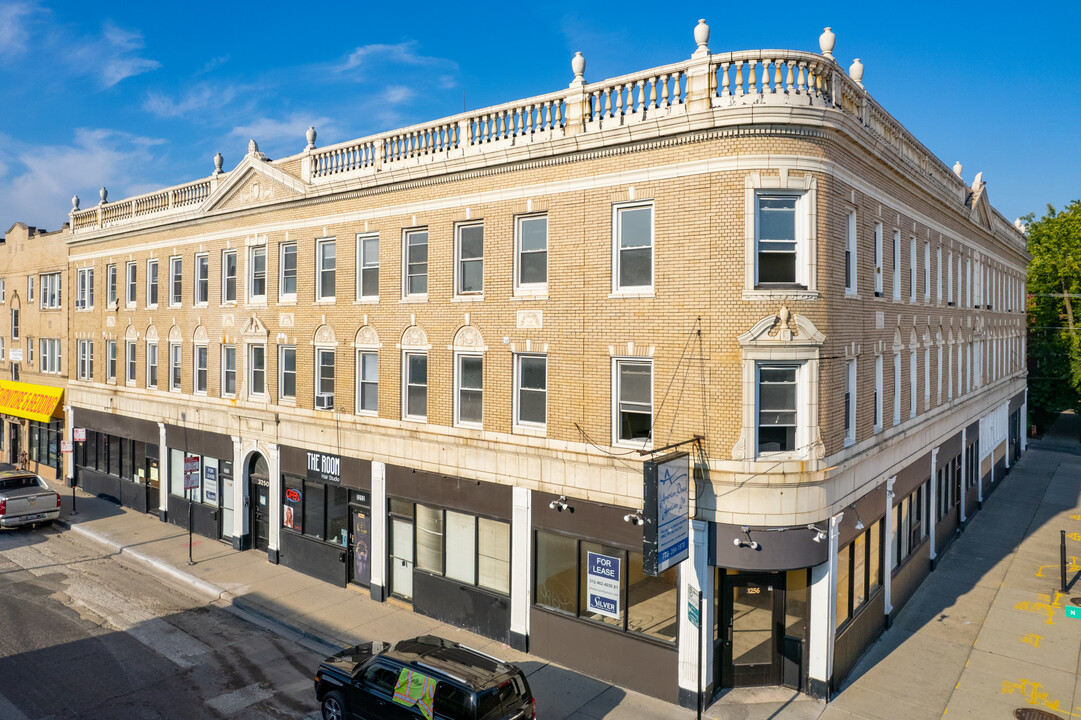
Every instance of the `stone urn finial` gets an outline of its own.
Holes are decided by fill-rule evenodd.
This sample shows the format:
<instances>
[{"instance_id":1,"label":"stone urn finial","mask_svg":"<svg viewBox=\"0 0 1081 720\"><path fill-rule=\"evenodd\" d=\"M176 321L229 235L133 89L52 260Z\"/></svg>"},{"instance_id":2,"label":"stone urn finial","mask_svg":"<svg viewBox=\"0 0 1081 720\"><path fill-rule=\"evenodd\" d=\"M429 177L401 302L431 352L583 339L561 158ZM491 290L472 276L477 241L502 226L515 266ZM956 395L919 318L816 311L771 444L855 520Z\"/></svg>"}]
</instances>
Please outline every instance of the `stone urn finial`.
<instances>
[{"instance_id":1,"label":"stone urn finial","mask_svg":"<svg viewBox=\"0 0 1081 720\"><path fill-rule=\"evenodd\" d=\"M71 201L72 203L72 212L78 211L80 209L79 204L80 204L80 200L77 194L74 194Z\"/></svg>"},{"instance_id":2,"label":"stone urn finial","mask_svg":"<svg viewBox=\"0 0 1081 720\"><path fill-rule=\"evenodd\" d=\"M864 66L858 57L856 58L851 65L849 69L849 76L862 88L864 87L862 81L864 73Z\"/></svg>"},{"instance_id":3,"label":"stone urn finial","mask_svg":"<svg viewBox=\"0 0 1081 720\"><path fill-rule=\"evenodd\" d=\"M100 200L101 204L106 204L107 202L108 193L107 188L103 186L99 192Z\"/></svg>"},{"instance_id":4,"label":"stone urn finial","mask_svg":"<svg viewBox=\"0 0 1081 720\"><path fill-rule=\"evenodd\" d=\"M698 23L694 29L694 38L697 45L697 49L694 54L696 56L708 53L708 43L710 35L710 28L705 19L699 19Z\"/></svg>"},{"instance_id":5,"label":"stone urn finial","mask_svg":"<svg viewBox=\"0 0 1081 720\"><path fill-rule=\"evenodd\" d=\"M952 168L954 173L957 177L961 178L963 169L962 163L960 161L956 161Z\"/></svg>"},{"instance_id":6,"label":"stone urn finial","mask_svg":"<svg viewBox=\"0 0 1081 720\"><path fill-rule=\"evenodd\" d=\"M825 27L824 32L820 35L819 42L821 53L824 57L833 58L833 50L835 46L836 38L830 27Z\"/></svg>"},{"instance_id":7,"label":"stone urn finial","mask_svg":"<svg viewBox=\"0 0 1081 720\"><path fill-rule=\"evenodd\" d=\"M574 72L574 79L573 83L578 84L584 84L584 74L586 66L586 61L581 52L576 52L571 62L572 71Z\"/></svg>"},{"instance_id":8,"label":"stone urn finial","mask_svg":"<svg viewBox=\"0 0 1081 720\"><path fill-rule=\"evenodd\" d=\"M215 166L214 175L218 175L222 173L224 159L221 153L217 152L213 159L214 165Z\"/></svg>"},{"instance_id":9,"label":"stone urn finial","mask_svg":"<svg viewBox=\"0 0 1081 720\"><path fill-rule=\"evenodd\" d=\"M316 130L313 126L309 126L306 132L306 136L307 144L306 150L313 150L316 148L315 141L316 143L317 134Z\"/></svg>"},{"instance_id":10,"label":"stone urn finial","mask_svg":"<svg viewBox=\"0 0 1081 720\"><path fill-rule=\"evenodd\" d=\"M787 327L790 320L791 316L790 310L785 306L781 306L778 316L782 326Z\"/></svg>"}]
</instances>

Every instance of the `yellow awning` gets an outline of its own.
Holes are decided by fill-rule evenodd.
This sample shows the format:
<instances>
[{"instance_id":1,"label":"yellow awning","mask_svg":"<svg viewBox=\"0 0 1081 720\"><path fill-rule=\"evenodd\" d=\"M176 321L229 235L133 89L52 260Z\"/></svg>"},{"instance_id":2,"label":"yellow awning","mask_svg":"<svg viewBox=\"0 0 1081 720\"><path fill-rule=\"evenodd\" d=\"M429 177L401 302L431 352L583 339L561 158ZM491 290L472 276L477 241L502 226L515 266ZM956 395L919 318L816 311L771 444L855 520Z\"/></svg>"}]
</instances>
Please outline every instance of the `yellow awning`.
<instances>
[{"instance_id":1,"label":"yellow awning","mask_svg":"<svg viewBox=\"0 0 1081 720\"><path fill-rule=\"evenodd\" d=\"M60 402L64 388L11 381L0 380L0 413L47 423L50 421Z\"/></svg>"}]
</instances>

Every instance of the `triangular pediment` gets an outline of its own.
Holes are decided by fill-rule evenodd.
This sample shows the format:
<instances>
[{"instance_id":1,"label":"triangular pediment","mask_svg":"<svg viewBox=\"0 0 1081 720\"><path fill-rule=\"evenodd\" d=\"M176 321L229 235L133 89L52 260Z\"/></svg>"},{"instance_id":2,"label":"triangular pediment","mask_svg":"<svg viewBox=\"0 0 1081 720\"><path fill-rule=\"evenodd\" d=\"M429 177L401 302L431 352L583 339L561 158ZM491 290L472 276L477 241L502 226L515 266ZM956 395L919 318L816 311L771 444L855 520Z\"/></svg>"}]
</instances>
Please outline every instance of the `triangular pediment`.
<instances>
[{"instance_id":1,"label":"triangular pediment","mask_svg":"<svg viewBox=\"0 0 1081 720\"><path fill-rule=\"evenodd\" d=\"M203 203L202 208L204 212L225 211L289 200L302 197L306 194L308 185L298 178L279 169L267 161L248 154Z\"/></svg>"},{"instance_id":2,"label":"triangular pediment","mask_svg":"<svg viewBox=\"0 0 1081 720\"><path fill-rule=\"evenodd\" d=\"M245 340L265 340L268 334L266 326L261 322L257 316L253 314L242 329L241 334Z\"/></svg>"},{"instance_id":3,"label":"triangular pediment","mask_svg":"<svg viewBox=\"0 0 1081 720\"><path fill-rule=\"evenodd\" d=\"M986 191L986 184L981 183L979 187L973 194L971 204L970 219L982 228L990 232L993 232L992 218L993 214Z\"/></svg>"},{"instance_id":4,"label":"triangular pediment","mask_svg":"<svg viewBox=\"0 0 1081 720\"><path fill-rule=\"evenodd\" d=\"M765 317L760 320L747 332L739 336L738 340L741 346L761 346L766 345L789 346L799 346L803 345L820 346L826 339L808 317L790 312L785 307L778 314Z\"/></svg>"}]
</instances>

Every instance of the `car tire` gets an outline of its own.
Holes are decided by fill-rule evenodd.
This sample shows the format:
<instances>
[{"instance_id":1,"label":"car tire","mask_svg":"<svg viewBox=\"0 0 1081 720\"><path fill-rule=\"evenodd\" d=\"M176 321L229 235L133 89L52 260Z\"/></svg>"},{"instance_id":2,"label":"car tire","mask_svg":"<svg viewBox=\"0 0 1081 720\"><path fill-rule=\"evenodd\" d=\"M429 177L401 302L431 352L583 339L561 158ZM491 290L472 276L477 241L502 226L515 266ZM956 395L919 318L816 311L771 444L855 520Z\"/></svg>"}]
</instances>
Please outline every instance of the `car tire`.
<instances>
[{"instance_id":1,"label":"car tire","mask_svg":"<svg viewBox=\"0 0 1081 720\"><path fill-rule=\"evenodd\" d=\"M340 692L336 691L331 691L324 696L321 707L323 720L346 720L344 699Z\"/></svg>"}]
</instances>

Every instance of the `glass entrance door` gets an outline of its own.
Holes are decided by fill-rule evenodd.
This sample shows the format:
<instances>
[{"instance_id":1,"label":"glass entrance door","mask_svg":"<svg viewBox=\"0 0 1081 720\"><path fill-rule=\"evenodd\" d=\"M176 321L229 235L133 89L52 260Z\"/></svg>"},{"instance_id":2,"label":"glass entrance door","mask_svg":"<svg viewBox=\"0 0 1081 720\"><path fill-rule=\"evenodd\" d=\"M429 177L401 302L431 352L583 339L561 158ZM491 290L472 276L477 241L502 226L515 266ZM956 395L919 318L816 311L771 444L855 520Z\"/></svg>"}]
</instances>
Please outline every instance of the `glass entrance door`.
<instances>
[{"instance_id":1,"label":"glass entrance door","mask_svg":"<svg viewBox=\"0 0 1081 720\"><path fill-rule=\"evenodd\" d=\"M412 601L413 591L413 570L414 562L413 521L396 517L391 517L391 551L390 555L391 575L390 591L393 596Z\"/></svg>"},{"instance_id":2,"label":"glass entrance door","mask_svg":"<svg viewBox=\"0 0 1081 720\"><path fill-rule=\"evenodd\" d=\"M351 523L352 563L351 582L366 586L370 585L371 570L370 563L370 514L368 508L350 505Z\"/></svg>"},{"instance_id":3,"label":"glass entrance door","mask_svg":"<svg viewBox=\"0 0 1081 720\"><path fill-rule=\"evenodd\" d=\"M721 687L735 687L779 684L781 667L781 638L783 634L784 577L781 573L762 574L749 573L725 574L718 572L718 595L720 607L718 631L715 647Z\"/></svg>"}]
</instances>

